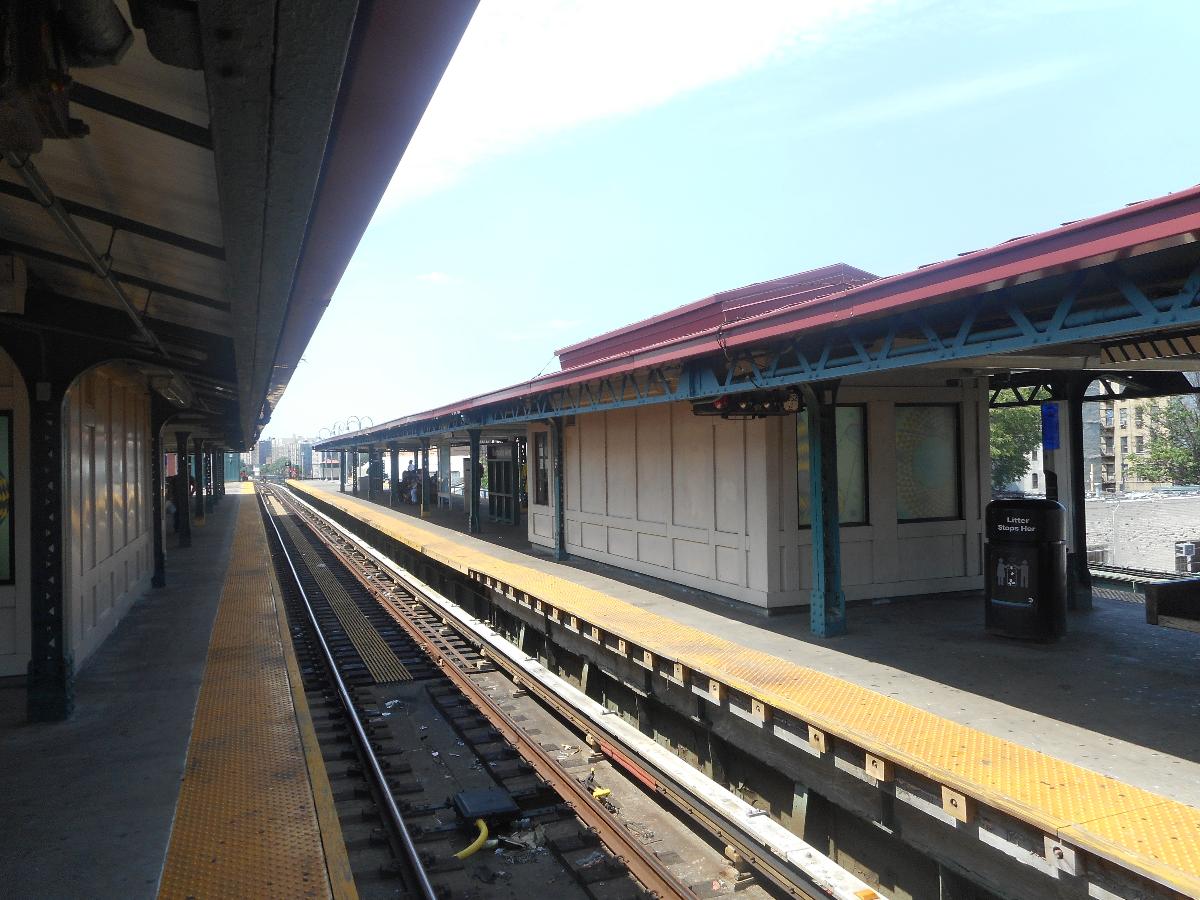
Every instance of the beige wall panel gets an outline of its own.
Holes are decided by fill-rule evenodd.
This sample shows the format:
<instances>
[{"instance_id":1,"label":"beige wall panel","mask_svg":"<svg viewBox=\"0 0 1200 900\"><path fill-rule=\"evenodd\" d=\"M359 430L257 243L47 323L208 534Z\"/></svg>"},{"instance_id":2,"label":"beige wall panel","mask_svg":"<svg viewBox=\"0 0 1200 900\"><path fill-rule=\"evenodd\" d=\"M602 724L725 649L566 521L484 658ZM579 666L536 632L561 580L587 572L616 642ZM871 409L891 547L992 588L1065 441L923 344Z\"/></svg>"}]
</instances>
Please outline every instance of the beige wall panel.
<instances>
[{"instance_id":1,"label":"beige wall panel","mask_svg":"<svg viewBox=\"0 0 1200 900\"><path fill-rule=\"evenodd\" d=\"M606 468L607 514L613 517L635 519L637 514L637 448L636 415L633 409L611 411L605 414L606 424Z\"/></svg>"},{"instance_id":2,"label":"beige wall panel","mask_svg":"<svg viewBox=\"0 0 1200 900\"><path fill-rule=\"evenodd\" d=\"M744 422L713 419L714 438L715 516L716 530L727 533L746 534L746 447Z\"/></svg>"},{"instance_id":3,"label":"beige wall panel","mask_svg":"<svg viewBox=\"0 0 1200 900\"><path fill-rule=\"evenodd\" d=\"M549 514L539 513L535 512L531 517L532 530L534 535L546 538L553 538L553 516Z\"/></svg>"},{"instance_id":4,"label":"beige wall panel","mask_svg":"<svg viewBox=\"0 0 1200 900\"><path fill-rule=\"evenodd\" d=\"M94 435L95 443L92 463L94 482L93 496L95 500L95 560L97 565L112 556L111 501L111 446L112 438L110 412L111 406L111 381L93 373L91 380L94 386Z\"/></svg>"},{"instance_id":5,"label":"beige wall panel","mask_svg":"<svg viewBox=\"0 0 1200 900\"><path fill-rule=\"evenodd\" d=\"M672 458L672 521L675 525L703 529L712 529L714 523L713 444L712 418L695 416L688 403L671 404Z\"/></svg>"},{"instance_id":6,"label":"beige wall panel","mask_svg":"<svg viewBox=\"0 0 1200 900\"><path fill-rule=\"evenodd\" d=\"M841 562L843 586L872 584L875 580L872 566L873 558L873 542L842 543L841 554Z\"/></svg>"},{"instance_id":7,"label":"beige wall panel","mask_svg":"<svg viewBox=\"0 0 1200 900\"><path fill-rule=\"evenodd\" d=\"M608 529L608 553L627 559L637 559L637 537L636 532L626 529L612 527Z\"/></svg>"},{"instance_id":8,"label":"beige wall panel","mask_svg":"<svg viewBox=\"0 0 1200 900\"><path fill-rule=\"evenodd\" d=\"M644 533L639 533L637 537L637 559L648 564L670 569L672 565L671 548L670 540L666 537Z\"/></svg>"},{"instance_id":9,"label":"beige wall panel","mask_svg":"<svg viewBox=\"0 0 1200 900\"><path fill-rule=\"evenodd\" d=\"M899 540L900 579L904 581L927 580L933 578L949 578L965 575L965 548L963 535L959 534L903 539Z\"/></svg>"},{"instance_id":10,"label":"beige wall panel","mask_svg":"<svg viewBox=\"0 0 1200 900\"><path fill-rule=\"evenodd\" d=\"M679 571L712 579L714 566L712 549L709 545L686 540L674 539L673 547L674 568Z\"/></svg>"},{"instance_id":11,"label":"beige wall panel","mask_svg":"<svg viewBox=\"0 0 1200 900\"><path fill-rule=\"evenodd\" d=\"M124 547L128 539L126 528L127 506L127 488L126 457L134 448L130 446L130 416L126 415L126 390L121 386L114 386L111 395L110 419L111 499L112 544L117 547Z\"/></svg>"},{"instance_id":12,"label":"beige wall panel","mask_svg":"<svg viewBox=\"0 0 1200 900\"><path fill-rule=\"evenodd\" d=\"M581 525L581 546L587 549L605 551L607 550L607 538L605 526L584 522Z\"/></svg>"},{"instance_id":13,"label":"beige wall panel","mask_svg":"<svg viewBox=\"0 0 1200 900\"><path fill-rule=\"evenodd\" d=\"M566 523L566 541L568 545L581 546L581 529L579 520L568 519Z\"/></svg>"},{"instance_id":14,"label":"beige wall panel","mask_svg":"<svg viewBox=\"0 0 1200 900\"><path fill-rule=\"evenodd\" d=\"M580 510L587 513L606 514L606 431L604 415L579 416L576 427L579 433L581 486L580 491Z\"/></svg>"},{"instance_id":15,"label":"beige wall panel","mask_svg":"<svg viewBox=\"0 0 1200 900\"><path fill-rule=\"evenodd\" d=\"M565 494L564 509L569 510L578 510L580 494L580 432L579 425L564 428L564 490ZM577 537L572 543L578 543Z\"/></svg>"},{"instance_id":16,"label":"beige wall panel","mask_svg":"<svg viewBox=\"0 0 1200 900\"><path fill-rule=\"evenodd\" d=\"M636 449L637 481L637 517L640 521L666 524L670 520L671 456L670 410L661 406L638 407L635 412L637 439Z\"/></svg>"},{"instance_id":17,"label":"beige wall panel","mask_svg":"<svg viewBox=\"0 0 1200 900\"><path fill-rule=\"evenodd\" d=\"M134 600L148 585L151 567L149 493L139 482L149 476L149 395L136 377L116 369L99 369L86 374L69 390L64 410L68 509L66 603L67 630L76 665L81 665L110 632Z\"/></svg>"},{"instance_id":18,"label":"beige wall panel","mask_svg":"<svg viewBox=\"0 0 1200 900\"><path fill-rule=\"evenodd\" d=\"M716 546L715 553L716 579L727 584L741 585L745 583L745 551L738 549L721 546Z\"/></svg>"}]
</instances>

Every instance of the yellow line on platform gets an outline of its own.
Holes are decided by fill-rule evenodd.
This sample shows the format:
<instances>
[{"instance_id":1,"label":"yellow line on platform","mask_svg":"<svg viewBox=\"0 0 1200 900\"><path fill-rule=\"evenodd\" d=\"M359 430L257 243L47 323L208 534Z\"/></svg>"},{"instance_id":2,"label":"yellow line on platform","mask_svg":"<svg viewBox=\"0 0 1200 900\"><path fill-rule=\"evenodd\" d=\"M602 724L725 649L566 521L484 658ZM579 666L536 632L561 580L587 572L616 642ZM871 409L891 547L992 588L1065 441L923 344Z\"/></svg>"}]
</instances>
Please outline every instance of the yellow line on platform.
<instances>
[{"instance_id":1,"label":"yellow line on platform","mask_svg":"<svg viewBox=\"0 0 1200 900\"><path fill-rule=\"evenodd\" d=\"M537 568L496 558L484 543L468 536L442 534L414 521L403 520L378 505L340 494L313 489L302 482L288 482L295 490L341 509L380 532L464 574L480 573L602 628L606 632L720 682L812 726L906 768L1190 896L1200 896L1200 810L925 711L840 678L804 667L680 623Z\"/></svg>"},{"instance_id":2,"label":"yellow line on platform","mask_svg":"<svg viewBox=\"0 0 1200 900\"><path fill-rule=\"evenodd\" d=\"M324 863L320 833L282 647L263 523L253 498L241 498L229 565L212 634L159 895L164 898L332 897Z\"/></svg>"},{"instance_id":3,"label":"yellow line on platform","mask_svg":"<svg viewBox=\"0 0 1200 900\"><path fill-rule=\"evenodd\" d=\"M282 603L276 602L276 611L280 632L284 637L282 644L301 741L303 745L325 856L326 868L334 900L357 900L358 894L321 748L314 727L292 641L288 639L290 632L287 616ZM283 597L273 572L272 585L276 597Z\"/></svg>"}]
</instances>

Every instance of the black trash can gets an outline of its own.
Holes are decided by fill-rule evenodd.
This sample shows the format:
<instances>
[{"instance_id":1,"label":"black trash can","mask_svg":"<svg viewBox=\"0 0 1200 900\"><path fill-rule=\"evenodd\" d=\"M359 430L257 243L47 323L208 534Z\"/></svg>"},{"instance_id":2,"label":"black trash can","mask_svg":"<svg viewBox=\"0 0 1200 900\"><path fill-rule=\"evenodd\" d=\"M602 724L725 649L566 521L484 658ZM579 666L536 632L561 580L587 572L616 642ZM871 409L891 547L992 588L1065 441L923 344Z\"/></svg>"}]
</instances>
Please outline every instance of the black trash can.
<instances>
[{"instance_id":1,"label":"black trash can","mask_svg":"<svg viewBox=\"0 0 1200 900\"><path fill-rule=\"evenodd\" d=\"M1065 634L1068 585L1064 506L1053 500L1019 498L992 501L986 509L985 588L985 628L990 633L1010 637L1044 641L1054 640Z\"/></svg>"}]
</instances>

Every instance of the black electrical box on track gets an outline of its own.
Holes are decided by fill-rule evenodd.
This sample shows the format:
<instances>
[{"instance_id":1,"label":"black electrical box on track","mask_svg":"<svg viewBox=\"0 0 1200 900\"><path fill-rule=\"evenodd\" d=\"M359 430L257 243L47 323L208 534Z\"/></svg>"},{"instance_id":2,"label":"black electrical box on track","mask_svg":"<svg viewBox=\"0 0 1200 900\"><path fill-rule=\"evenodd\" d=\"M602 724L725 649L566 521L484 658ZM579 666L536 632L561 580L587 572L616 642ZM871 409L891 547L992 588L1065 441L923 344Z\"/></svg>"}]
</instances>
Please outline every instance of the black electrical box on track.
<instances>
[{"instance_id":1,"label":"black electrical box on track","mask_svg":"<svg viewBox=\"0 0 1200 900\"><path fill-rule=\"evenodd\" d=\"M518 817L520 810L508 792L502 789L493 788L462 791L453 797L453 803L456 811L461 819L471 822L477 819L483 819L494 825L510 821Z\"/></svg>"},{"instance_id":2,"label":"black electrical box on track","mask_svg":"<svg viewBox=\"0 0 1200 900\"><path fill-rule=\"evenodd\" d=\"M1064 506L1054 500L1019 498L992 501L986 509L985 590L985 628L991 634L1040 641L1053 641L1065 634L1068 585Z\"/></svg>"}]
</instances>

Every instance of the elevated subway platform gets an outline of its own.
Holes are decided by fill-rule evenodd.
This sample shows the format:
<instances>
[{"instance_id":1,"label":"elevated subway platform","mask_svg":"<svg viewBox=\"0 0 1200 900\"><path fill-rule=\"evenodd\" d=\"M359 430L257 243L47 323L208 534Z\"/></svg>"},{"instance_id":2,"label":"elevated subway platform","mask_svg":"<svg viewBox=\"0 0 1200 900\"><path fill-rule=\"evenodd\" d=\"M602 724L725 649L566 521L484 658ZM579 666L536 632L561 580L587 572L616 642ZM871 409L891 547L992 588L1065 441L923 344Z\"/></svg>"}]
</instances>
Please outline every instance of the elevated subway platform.
<instances>
[{"instance_id":1,"label":"elevated subway platform","mask_svg":"<svg viewBox=\"0 0 1200 900\"><path fill-rule=\"evenodd\" d=\"M1200 725L1197 688L1189 677L1195 654L1194 637L1149 628L1137 607L1101 598L1094 613L1074 615L1068 640L1047 648L985 638L976 603L941 599L854 610L850 635L815 645L789 616L765 621L700 607L610 579L481 541L312 483L294 483L293 488L486 585L513 605L545 614L548 628L561 628L685 687L720 707L745 704L744 715L783 739L827 756L826 735L846 746L875 757L883 766L917 774L941 787L944 808L957 792L964 806L993 809L1114 864L1191 895L1200 890L1200 761L1190 738ZM969 813L949 815L962 825L984 829Z\"/></svg>"},{"instance_id":2,"label":"elevated subway platform","mask_svg":"<svg viewBox=\"0 0 1200 900\"><path fill-rule=\"evenodd\" d=\"M331 892L302 745L305 719L295 707L275 603L277 593L255 497L239 485L194 529L191 548L171 550L168 587L144 594L78 677L78 712L66 722L18 726L23 690L6 690L0 737L0 801L7 825L3 872L6 897L147 897L160 896L329 896ZM259 865L253 855L270 856L271 865Z\"/></svg>"}]
</instances>

